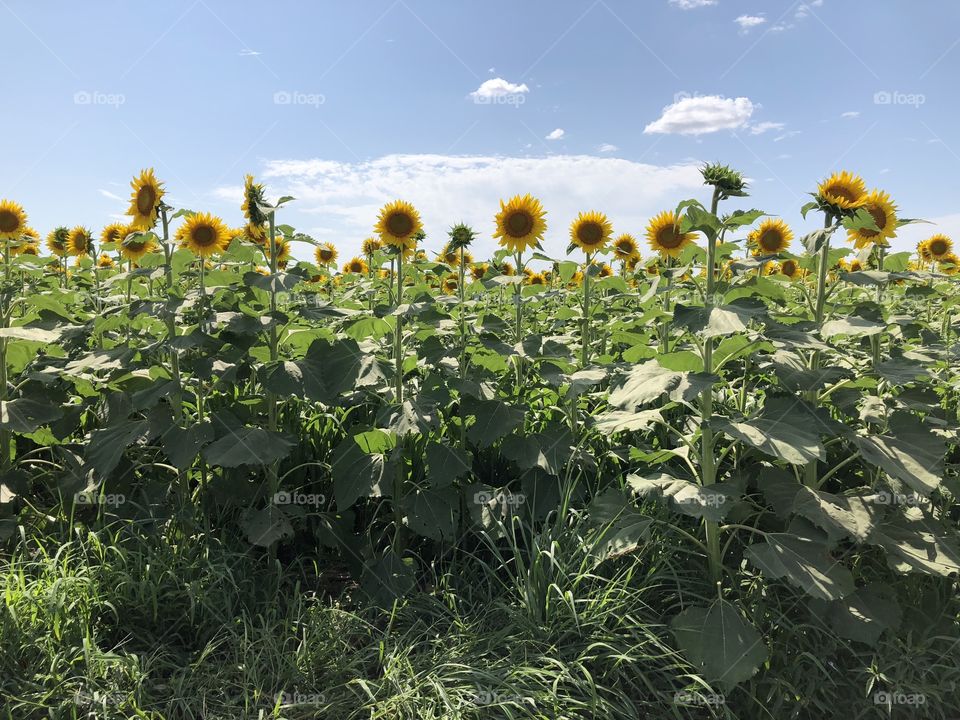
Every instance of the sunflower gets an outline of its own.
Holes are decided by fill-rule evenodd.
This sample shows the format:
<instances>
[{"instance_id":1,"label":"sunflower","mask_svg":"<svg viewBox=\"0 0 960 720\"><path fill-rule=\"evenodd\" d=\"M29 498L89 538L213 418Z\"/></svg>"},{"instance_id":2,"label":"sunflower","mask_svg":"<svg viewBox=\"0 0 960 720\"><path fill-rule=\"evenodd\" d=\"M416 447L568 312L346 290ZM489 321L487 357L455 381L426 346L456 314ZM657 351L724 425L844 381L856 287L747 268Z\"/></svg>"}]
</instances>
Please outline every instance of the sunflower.
<instances>
[{"instance_id":1,"label":"sunflower","mask_svg":"<svg viewBox=\"0 0 960 720\"><path fill-rule=\"evenodd\" d=\"M614 241L613 246L615 256L619 259L626 261L636 258L639 259L639 249L635 238L631 235L626 233L621 235Z\"/></svg>"},{"instance_id":2,"label":"sunflower","mask_svg":"<svg viewBox=\"0 0 960 720\"><path fill-rule=\"evenodd\" d=\"M861 207L870 213L877 227L876 230L866 228L854 229L848 229L848 240L854 243L856 249L861 249L872 243L880 246L889 247L888 239L893 238L896 234L898 222L896 215L896 207L887 193L879 190L874 190L865 197Z\"/></svg>"},{"instance_id":3,"label":"sunflower","mask_svg":"<svg viewBox=\"0 0 960 720\"><path fill-rule=\"evenodd\" d=\"M822 200L843 210L853 209L861 206L867 195L865 183L861 177L847 171L843 171L834 174L819 184L817 194Z\"/></svg>"},{"instance_id":4,"label":"sunflower","mask_svg":"<svg viewBox=\"0 0 960 720\"><path fill-rule=\"evenodd\" d=\"M584 276L583 272L577 269L571 277L569 284L572 287L578 287L582 285Z\"/></svg>"},{"instance_id":5,"label":"sunflower","mask_svg":"<svg viewBox=\"0 0 960 720\"><path fill-rule=\"evenodd\" d=\"M81 226L77 226L69 232L66 246L67 250L67 254L78 258L88 255L92 247L92 235L90 230Z\"/></svg>"},{"instance_id":6,"label":"sunflower","mask_svg":"<svg viewBox=\"0 0 960 720\"><path fill-rule=\"evenodd\" d=\"M489 270L489 264L485 263L471 264L470 271L470 275L474 280L479 281L483 279Z\"/></svg>"},{"instance_id":7,"label":"sunflower","mask_svg":"<svg viewBox=\"0 0 960 720\"><path fill-rule=\"evenodd\" d=\"M265 203L264 185L254 183L253 175L248 174L245 176L244 199L241 208L247 223L246 231L248 236L256 242L263 242L266 238L266 230L265 226L269 219L260 209L260 204Z\"/></svg>"},{"instance_id":8,"label":"sunflower","mask_svg":"<svg viewBox=\"0 0 960 720\"><path fill-rule=\"evenodd\" d=\"M542 286L547 284L547 279L545 274L541 272L542 273L532 273L528 276L527 281L527 285L537 285Z\"/></svg>"},{"instance_id":9,"label":"sunflower","mask_svg":"<svg viewBox=\"0 0 960 720\"><path fill-rule=\"evenodd\" d=\"M155 178L153 169L150 168L142 171L140 175L131 181L132 192L130 206L126 214L132 216L131 225L138 229L151 229L156 223L164 191L160 182Z\"/></svg>"},{"instance_id":10,"label":"sunflower","mask_svg":"<svg viewBox=\"0 0 960 720\"><path fill-rule=\"evenodd\" d=\"M960 259L955 253L951 252L939 260L941 270L948 275L955 275L960 273Z\"/></svg>"},{"instance_id":11,"label":"sunflower","mask_svg":"<svg viewBox=\"0 0 960 720\"><path fill-rule=\"evenodd\" d=\"M499 265L498 269L500 273L505 276L514 276L516 273L514 266L510 262L504 261Z\"/></svg>"},{"instance_id":12,"label":"sunflower","mask_svg":"<svg viewBox=\"0 0 960 720\"><path fill-rule=\"evenodd\" d=\"M355 257L344 264L343 269L344 273L365 274L368 272L368 266L365 260L359 257Z\"/></svg>"},{"instance_id":13,"label":"sunflower","mask_svg":"<svg viewBox=\"0 0 960 720\"><path fill-rule=\"evenodd\" d=\"M276 237L274 241L276 250L277 258L276 258L278 267L284 267L291 257L291 246L287 241ZM224 246L226 247L229 243L229 237ZM267 255L269 255L269 246L267 249Z\"/></svg>"},{"instance_id":14,"label":"sunflower","mask_svg":"<svg viewBox=\"0 0 960 720\"><path fill-rule=\"evenodd\" d=\"M535 274L536 274L534 270L533 269L528 267L524 267L522 273L528 280Z\"/></svg>"},{"instance_id":15,"label":"sunflower","mask_svg":"<svg viewBox=\"0 0 960 720\"><path fill-rule=\"evenodd\" d=\"M319 245L315 251L315 258L317 265L325 266L335 263L338 256L338 252L334 245L328 241Z\"/></svg>"},{"instance_id":16,"label":"sunflower","mask_svg":"<svg viewBox=\"0 0 960 720\"><path fill-rule=\"evenodd\" d=\"M196 255L202 258L207 258L218 252L225 250L230 240L228 228L221 219L209 213L196 213L188 218L185 223L181 226L179 235L181 247L188 249Z\"/></svg>"},{"instance_id":17,"label":"sunflower","mask_svg":"<svg viewBox=\"0 0 960 720\"><path fill-rule=\"evenodd\" d=\"M515 253L519 253L529 248L537 247L546 230L545 212L540 201L529 194L522 196L516 195L507 202L500 200L500 211L495 215L496 231L492 236L499 239L499 245Z\"/></svg>"},{"instance_id":18,"label":"sunflower","mask_svg":"<svg viewBox=\"0 0 960 720\"><path fill-rule=\"evenodd\" d=\"M47 237L46 242L48 248L52 254L58 257L65 257L67 254L67 241L69 237L69 230L64 227L58 227L50 232Z\"/></svg>"},{"instance_id":19,"label":"sunflower","mask_svg":"<svg viewBox=\"0 0 960 720\"><path fill-rule=\"evenodd\" d=\"M458 276L451 274L445 277L442 282L442 288L444 292L452 294L458 289Z\"/></svg>"},{"instance_id":20,"label":"sunflower","mask_svg":"<svg viewBox=\"0 0 960 720\"><path fill-rule=\"evenodd\" d=\"M747 240L748 244L754 247L754 254L758 256L779 254L788 248L794 236L789 227L780 219L771 219L763 220L760 226L749 234Z\"/></svg>"},{"instance_id":21,"label":"sunflower","mask_svg":"<svg viewBox=\"0 0 960 720\"><path fill-rule=\"evenodd\" d=\"M15 202L3 199L0 203L0 240L17 240L25 227L27 221L27 217L21 205Z\"/></svg>"},{"instance_id":22,"label":"sunflower","mask_svg":"<svg viewBox=\"0 0 960 720\"><path fill-rule=\"evenodd\" d=\"M927 254L931 260L941 261L949 254L953 251L953 243L951 239L945 235L941 234L935 234L924 242Z\"/></svg>"},{"instance_id":23,"label":"sunflower","mask_svg":"<svg viewBox=\"0 0 960 720\"><path fill-rule=\"evenodd\" d=\"M111 223L102 230L100 238L101 244L111 244L109 243L119 244L128 233L127 225L120 223Z\"/></svg>"},{"instance_id":24,"label":"sunflower","mask_svg":"<svg viewBox=\"0 0 960 720\"><path fill-rule=\"evenodd\" d=\"M18 241L15 245L11 245L10 250L11 255L15 256L21 254L26 253L26 248L32 247L36 248L39 243L40 239L39 233L31 227L24 227L19 237ZM27 254L38 254L36 252Z\"/></svg>"},{"instance_id":25,"label":"sunflower","mask_svg":"<svg viewBox=\"0 0 960 720\"><path fill-rule=\"evenodd\" d=\"M678 257L687 245L693 242L696 233L683 233L679 231L678 219L673 211L665 211L652 218L647 227L646 234L648 242L652 249L662 255L673 257Z\"/></svg>"},{"instance_id":26,"label":"sunflower","mask_svg":"<svg viewBox=\"0 0 960 720\"><path fill-rule=\"evenodd\" d=\"M19 250L19 255L31 255L35 256L39 255L39 247L37 243L29 242L22 245Z\"/></svg>"},{"instance_id":27,"label":"sunflower","mask_svg":"<svg viewBox=\"0 0 960 720\"><path fill-rule=\"evenodd\" d=\"M119 248L122 257L132 262L140 261L146 254L154 251L157 247L153 239L152 235L130 228L125 228L124 233L121 237Z\"/></svg>"},{"instance_id":28,"label":"sunflower","mask_svg":"<svg viewBox=\"0 0 960 720\"><path fill-rule=\"evenodd\" d=\"M604 263L600 265L600 269L598 275L599 278L611 277L613 274L612 267L608 264Z\"/></svg>"},{"instance_id":29,"label":"sunflower","mask_svg":"<svg viewBox=\"0 0 960 720\"><path fill-rule=\"evenodd\" d=\"M105 254L101 254L98 259L97 265L101 268L110 268L114 267L114 261L109 255Z\"/></svg>"},{"instance_id":30,"label":"sunflower","mask_svg":"<svg viewBox=\"0 0 960 720\"><path fill-rule=\"evenodd\" d=\"M612 225L604 214L594 211L585 213L581 212L571 225L570 230L571 242L587 253L592 253L602 249L607 243L612 232Z\"/></svg>"},{"instance_id":31,"label":"sunflower","mask_svg":"<svg viewBox=\"0 0 960 720\"><path fill-rule=\"evenodd\" d=\"M626 270L631 273L635 272L638 265L639 265L641 258L638 254L632 257L628 258L624 261Z\"/></svg>"},{"instance_id":32,"label":"sunflower","mask_svg":"<svg viewBox=\"0 0 960 720\"><path fill-rule=\"evenodd\" d=\"M792 259L785 259L780 264L780 274L784 275L791 279L791 280L799 278L803 276L803 272L796 260Z\"/></svg>"},{"instance_id":33,"label":"sunflower","mask_svg":"<svg viewBox=\"0 0 960 720\"><path fill-rule=\"evenodd\" d=\"M369 257L382 248L382 244L377 239L370 237L363 241L361 250L363 255Z\"/></svg>"},{"instance_id":34,"label":"sunflower","mask_svg":"<svg viewBox=\"0 0 960 720\"><path fill-rule=\"evenodd\" d=\"M415 248L417 233L422 230L422 224L418 211L409 203L401 200L397 200L384 206L380 211L375 229L383 243L396 247Z\"/></svg>"}]
</instances>

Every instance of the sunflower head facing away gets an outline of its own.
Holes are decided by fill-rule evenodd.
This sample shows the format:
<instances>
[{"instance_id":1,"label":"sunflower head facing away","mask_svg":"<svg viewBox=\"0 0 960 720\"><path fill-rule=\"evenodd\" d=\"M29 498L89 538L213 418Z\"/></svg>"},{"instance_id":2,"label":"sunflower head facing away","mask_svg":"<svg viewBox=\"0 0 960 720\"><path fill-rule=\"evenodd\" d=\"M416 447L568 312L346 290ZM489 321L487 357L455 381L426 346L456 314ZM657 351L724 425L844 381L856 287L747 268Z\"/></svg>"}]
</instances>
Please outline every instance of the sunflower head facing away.
<instances>
[{"instance_id":1,"label":"sunflower head facing away","mask_svg":"<svg viewBox=\"0 0 960 720\"><path fill-rule=\"evenodd\" d=\"M181 247L185 248L202 258L207 258L226 249L230 239L229 229L221 219L209 213L201 213L190 216L180 229L179 238Z\"/></svg>"},{"instance_id":2,"label":"sunflower head facing away","mask_svg":"<svg viewBox=\"0 0 960 720\"><path fill-rule=\"evenodd\" d=\"M374 237L369 237L362 242L362 254L368 257L368 258L382 248L382 243Z\"/></svg>"},{"instance_id":3,"label":"sunflower head facing away","mask_svg":"<svg viewBox=\"0 0 960 720\"><path fill-rule=\"evenodd\" d=\"M865 197L860 208L869 213L877 229L864 228L848 229L848 240L854 243L856 249L861 249L872 243L880 246L889 247L889 239L895 237L898 221L896 214L896 208L888 194L879 190L874 190Z\"/></svg>"},{"instance_id":4,"label":"sunflower head facing away","mask_svg":"<svg viewBox=\"0 0 960 720\"><path fill-rule=\"evenodd\" d=\"M720 198L725 199L732 197L741 197L747 195L746 189L747 183L741 173L719 163L705 164L700 170L705 184L715 187Z\"/></svg>"},{"instance_id":5,"label":"sunflower head facing away","mask_svg":"<svg viewBox=\"0 0 960 720\"><path fill-rule=\"evenodd\" d=\"M469 246L476 239L476 233L470 226L464 223L459 223L448 230L449 240L448 247L455 250Z\"/></svg>"},{"instance_id":6,"label":"sunflower head facing away","mask_svg":"<svg viewBox=\"0 0 960 720\"><path fill-rule=\"evenodd\" d=\"M155 177L153 169L149 168L144 170L131 181L132 193L129 207L126 214L132 217L131 225L138 229L151 229L156 223L162 199L165 192L161 184Z\"/></svg>"},{"instance_id":7,"label":"sunflower head facing away","mask_svg":"<svg viewBox=\"0 0 960 720\"><path fill-rule=\"evenodd\" d=\"M78 226L72 229L69 233L67 241L67 254L80 258L89 254L92 247L92 234L86 227Z\"/></svg>"},{"instance_id":8,"label":"sunflower head facing away","mask_svg":"<svg viewBox=\"0 0 960 720\"><path fill-rule=\"evenodd\" d=\"M665 256L678 257L688 245L694 241L695 233L686 233L680 232L679 221L673 211L665 211L652 218L647 227L646 236L651 249Z\"/></svg>"},{"instance_id":9,"label":"sunflower head facing away","mask_svg":"<svg viewBox=\"0 0 960 720\"><path fill-rule=\"evenodd\" d=\"M395 247L402 246L409 247L416 244L415 236L422 228L422 223L418 212L411 203L399 200L386 204L381 210L374 231L379 235L382 242Z\"/></svg>"},{"instance_id":10,"label":"sunflower head facing away","mask_svg":"<svg viewBox=\"0 0 960 720\"><path fill-rule=\"evenodd\" d=\"M614 253L617 258L626 261L635 258L639 258L639 251L637 241L632 235L626 233L617 237L613 244Z\"/></svg>"},{"instance_id":11,"label":"sunflower head facing away","mask_svg":"<svg viewBox=\"0 0 960 720\"><path fill-rule=\"evenodd\" d=\"M596 211L581 212L571 225L570 234L572 244L580 248L587 253L593 253L603 249L607 244L612 233L612 225L604 214Z\"/></svg>"},{"instance_id":12,"label":"sunflower head facing away","mask_svg":"<svg viewBox=\"0 0 960 720\"><path fill-rule=\"evenodd\" d=\"M51 253L58 257L65 257L67 254L67 242L69 238L69 229L65 227L57 227L48 234L46 241L47 246Z\"/></svg>"},{"instance_id":13,"label":"sunflower head facing away","mask_svg":"<svg viewBox=\"0 0 960 720\"><path fill-rule=\"evenodd\" d=\"M953 251L953 242L948 236L938 233L929 238L924 242L926 253L931 260L941 261Z\"/></svg>"},{"instance_id":14,"label":"sunflower head facing away","mask_svg":"<svg viewBox=\"0 0 960 720\"><path fill-rule=\"evenodd\" d=\"M343 269L344 273L365 274L368 272L368 266L365 260L359 257L354 257L344 264Z\"/></svg>"},{"instance_id":15,"label":"sunflower head facing away","mask_svg":"<svg viewBox=\"0 0 960 720\"><path fill-rule=\"evenodd\" d=\"M241 208L247 223L247 234L256 241L264 239L266 234L265 225L268 221L268 217L261 211L260 206L265 203L265 193L263 184L254 183L254 176L247 173L245 177L244 198Z\"/></svg>"},{"instance_id":16,"label":"sunflower head facing away","mask_svg":"<svg viewBox=\"0 0 960 720\"><path fill-rule=\"evenodd\" d=\"M122 257L132 262L137 262L149 253L154 251L157 247L151 234L131 228L125 228L124 233L120 240L120 252Z\"/></svg>"},{"instance_id":17,"label":"sunflower head facing away","mask_svg":"<svg viewBox=\"0 0 960 720\"><path fill-rule=\"evenodd\" d=\"M500 263L498 267L500 274L507 276L513 276L517 273L514 267L509 261L505 261Z\"/></svg>"},{"instance_id":18,"label":"sunflower head facing away","mask_svg":"<svg viewBox=\"0 0 960 720\"><path fill-rule=\"evenodd\" d=\"M840 210L850 210L861 206L867 195L865 183L861 177L847 171L842 171L832 175L818 185L817 195L821 201Z\"/></svg>"},{"instance_id":19,"label":"sunflower head facing away","mask_svg":"<svg viewBox=\"0 0 960 720\"><path fill-rule=\"evenodd\" d=\"M338 252L335 246L328 241L317 246L315 253L315 258L317 265L324 266L330 265L334 263L338 256Z\"/></svg>"},{"instance_id":20,"label":"sunflower head facing away","mask_svg":"<svg viewBox=\"0 0 960 720\"><path fill-rule=\"evenodd\" d=\"M474 280L479 281L483 279L489 270L489 264L485 263L477 263L470 266L470 275Z\"/></svg>"},{"instance_id":21,"label":"sunflower head facing away","mask_svg":"<svg viewBox=\"0 0 960 720\"><path fill-rule=\"evenodd\" d=\"M758 256L773 255L783 252L788 248L794 237L789 227L780 219L769 218L764 220L759 226L748 235L748 244L754 248L754 254Z\"/></svg>"},{"instance_id":22,"label":"sunflower head facing away","mask_svg":"<svg viewBox=\"0 0 960 720\"><path fill-rule=\"evenodd\" d=\"M960 259L955 253L951 252L940 259L940 267L941 271L948 275L955 275L960 273Z\"/></svg>"},{"instance_id":23,"label":"sunflower head facing away","mask_svg":"<svg viewBox=\"0 0 960 720\"><path fill-rule=\"evenodd\" d=\"M530 248L537 247L546 230L545 212L540 201L529 194L513 196L508 202L500 201L500 210L495 217L496 230L493 237L499 239L499 245L514 253L518 253Z\"/></svg>"},{"instance_id":24,"label":"sunflower head facing away","mask_svg":"<svg viewBox=\"0 0 960 720\"><path fill-rule=\"evenodd\" d=\"M7 200L0 200L0 240L17 240L26 226L27 221L27 217L21 205L15 202Z\"/></svg>"}]
</instances>

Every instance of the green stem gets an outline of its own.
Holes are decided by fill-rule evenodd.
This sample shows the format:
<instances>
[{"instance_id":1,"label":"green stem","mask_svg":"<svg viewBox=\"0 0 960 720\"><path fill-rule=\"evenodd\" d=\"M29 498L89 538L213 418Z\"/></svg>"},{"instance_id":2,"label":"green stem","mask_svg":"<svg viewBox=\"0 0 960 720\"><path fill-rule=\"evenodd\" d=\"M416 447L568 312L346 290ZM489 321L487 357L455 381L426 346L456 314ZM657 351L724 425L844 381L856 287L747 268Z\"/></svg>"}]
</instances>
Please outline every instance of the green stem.
<instances>
[{"instance_id":1,"label":"green stem","mask_svg":"<svg viewBox=\"0 0 960 720\"><path fill-rule=\"evenodd\" d=\"M401 313L396 313L396 324L394 340L394 346L396 382L396 401L399 406L403 403L403 354L402 341L403 325ZM401 246L397 255L397 280L396 303L398 307L402 303L403 285L403 254L404 248Z\"/></svg>"},{"instance_id":2,"label":"green stem","mask_svg":"<svg viewBox=\"0 0 960 720\"><path fill-rule=\"evenodd\" d=\"M817 292L815 308L815 324L818 331L822 328L825 316L825 308L830 239L828 235L824 240L818 256L817 273ZM804 471L804 485L813 489L818 488L818 460L813 460L806 465ZM811 360L811 369L815 370L819 369L821 360L820 351L814 351ZM805 391L805 399L813 405L817 405L817 390ZM824 218L824 229L829 228L832 224L833 218L829 211Z\"/></svg>"},{"instance_id":3,"label":"green stem","mask_svg":"<svg viewBox=\"0 0 960 720\"><path fill-rule=\"evenodd\" d=\"M586 255L586 263L584 268L583 281L583 315L582 328L581 367L586 367L590 360L590 332L591 328L590 323L590 270L593 254L588 252Z\"/></svg>"}]
</instances>

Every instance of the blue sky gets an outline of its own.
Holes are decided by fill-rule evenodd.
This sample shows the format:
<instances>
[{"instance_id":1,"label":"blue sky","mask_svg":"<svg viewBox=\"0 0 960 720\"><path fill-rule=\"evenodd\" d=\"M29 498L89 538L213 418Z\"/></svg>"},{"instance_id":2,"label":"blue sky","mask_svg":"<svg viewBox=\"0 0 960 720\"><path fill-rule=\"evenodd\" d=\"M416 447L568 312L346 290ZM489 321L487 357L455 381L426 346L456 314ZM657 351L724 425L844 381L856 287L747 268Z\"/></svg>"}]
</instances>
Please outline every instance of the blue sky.
<instances>
[{"instance_id":1,"label":"blue sky","mask_svg":"<svg viewBox=\"0 0 960 720\"><path fill-rule=\"evenodd\" d=\"M607 211L617 232L641 233L648 217L686 197L707 197L698 184L697 163L716 160L732 164L752 179L753 196L741 202L784 217L799 235L820 223L797 212L818 180L836 169L853 169L894 197L902 216L935 219L943 232L960 234L956 179L960 165L960 95L955 90L960 61L960 4L954 0L914 2L863 0L487 0L483 2L424 0L366 0L352 3L186 0L152 3L106 0L80 4L45 0L0 0L4 156L0 171L0 197L20 201L42 234L58 224L101 227L124 212L129 180L141 167L154 167L175 206L216 212L231 224L240 224L239 191L246 171L267 182L269 195L292 194L298 198L281 219L351 255L371 228L379 205L396 197L410 199L423 211L430 249L440 246L450 225L464 219L481 231L480 251L492 249L492 219L499 198L530 191L541 198L549 213L548 251L562 254L570 221L580 209ZM934 231L925 225L901 231L903 247Z\"/></svg>"}]
</instances>

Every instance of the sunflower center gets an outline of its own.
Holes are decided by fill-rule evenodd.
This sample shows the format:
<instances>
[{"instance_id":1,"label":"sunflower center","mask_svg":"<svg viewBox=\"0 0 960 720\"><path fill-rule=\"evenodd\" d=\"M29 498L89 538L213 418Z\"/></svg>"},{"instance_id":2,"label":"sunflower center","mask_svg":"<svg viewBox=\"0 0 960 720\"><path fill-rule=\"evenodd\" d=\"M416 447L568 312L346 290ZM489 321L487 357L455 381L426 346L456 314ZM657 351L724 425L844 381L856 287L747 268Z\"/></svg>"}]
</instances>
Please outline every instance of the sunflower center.
<instances>
[{"instance_id":1,"label":"sunflower center","mask_svg":"<svg viewBox=\"0 0 960 720\"><path fill-rule=\"evenodd\" d=\"M946 241L939 239L932 240L929 245L929 252L935 256L940 256L946 254L948 250Z\"/></svg>"},{"instance_id":2,"label":"sunflower center","mask_svg":"<svg viewBox=\"0 0 960 720\"><path fill-rule=\"evenodd\" d=\"M787 260L782 263L781 268L783 274L791 276L796 272L797 267L795 261L791 260Z\"/></svg>"},{"instance_id":3,"label":"sunflower center","mask_svg":"<svg viewBox=\"0 0 960 720\"><path fill-rule=\"evenodd\" d=\"M330 249L322 248L319 253L322 260L329 263L333 258L333 253Z\"/></svg>"},{"instance_id":4,"label":"sunflower center","mask_svg":"<svg viewBox=\"0 0 960 720\"><path fill-rule=\"evenodd\" d=\"M852 189L844 185L833 185L826 188L824 194L830 198L838 198L850 202L854 202L858 196Z\"/></svg>"},{"instance_id":5,"label":"sunflower center","mask_svg":"<svg viewBox=\"0 0 960 720\"><path fill-rule=\"evenodd\" d=\"M675 230L674 226L671 224L660 229L657 234L657 242L659 246L669 250L680 246L682 242L683 236Z\"/></svg>"},{"instance_id":6,"label":"sunflower center","mask_svg":"<svg viewBox=\"0 0 960 720\"><path fill-rule=\"evenodd\" d=\"M618 243L617 247L621 253L628 254L633 250L631 242L623 240Z\"/></svg>"},{"instance_id":7,"label":"sunflower center","mask_svg":"<svg viewBox=\"0 0 960 720\"><path fill-rule=\"evenodd\" d=\"M136 198L136 204L138 212L142 215L147 215L152 212L156 199L156 193L153 187L149 185L145 185L138 190Z\"/></svg>"},{"instance_id":8,"label":"sunflower center","mask_svg":"<svg viewBox=\"0 0 960 720\"><path fill-rule=\"evenodd\" d=\"M215 244L217 238L217 234L212 227L206 225L202 225L195 228L192 233L192 241L201 247L209 247Z\"/></svg>"},{"instance_id":9,"label":"sunflower center","mask_svg":"<svg viewBox=\"0 0 960 720\"><path fill-rule=\"evenodd\" d=\"M601 243L603 239L603 229L599 223L593 222L585 222L577 230L577 237L584 245L592 247Z\"/></svg>"},{"instance_id":10,"label":"sunflower center","mask_svg":"<svg viewBox=\"0 0 960 720\"><path fill-rule=\"evenodd\" d=\"M860 230L860 234L865 237L873 237L879 234L886 227L887 221L887 217L882 208L876 207L868 207L868 211L872 217L878 229L875 230L867 228L863 228Z\"/></svg>"},{"instance_id":11,"label":"sunflower center","mask_svg":"<svg viewBox=\"0 0 960 720\"><path fill-rule=\"evenodd\" d=\"M770 229L764 232L760 237L758 242L761 247L768 252L776 252L781 248L782 242L782 237L778 231Z\"/></svg>"},{"instance_id":12,"label":"sunflower center","mask_svg":"<svg viewBox=\"0 0 960 720\"><path fill-rule=\"evenodd\" d=\"M515 211L506 218L505 227L507 234L514 238L521 238L525 237L533 230L534 224L534 219L530 214L524 211Z\"/></svg>"},{"instance_id":13,"label":"sunflower center","mask_svg":"<svg viewBox=\"0 0 960 720\"><path fill-rule=\"evenodd\" d=\"M0 210L0 232L4 232L6 233L15 231L19 225L19 218L17 214L8 210Z\"/></svg>"},{"instance_id":14,"label":"sunflower center","mask_svg":"<svg viewBox=\"0 0 960 720\"><path fill-rule=\"evenodd\" d=\"M402 238L407 236L412 232L414 225L412 218L405 213L393 213L388 218L386 222L386 226L391 235Z\"/></svg>"}]
</instances>

